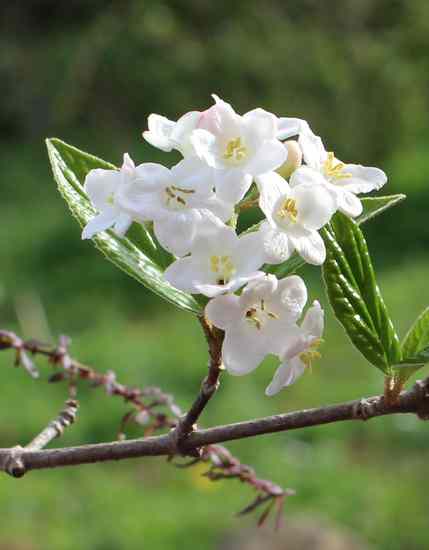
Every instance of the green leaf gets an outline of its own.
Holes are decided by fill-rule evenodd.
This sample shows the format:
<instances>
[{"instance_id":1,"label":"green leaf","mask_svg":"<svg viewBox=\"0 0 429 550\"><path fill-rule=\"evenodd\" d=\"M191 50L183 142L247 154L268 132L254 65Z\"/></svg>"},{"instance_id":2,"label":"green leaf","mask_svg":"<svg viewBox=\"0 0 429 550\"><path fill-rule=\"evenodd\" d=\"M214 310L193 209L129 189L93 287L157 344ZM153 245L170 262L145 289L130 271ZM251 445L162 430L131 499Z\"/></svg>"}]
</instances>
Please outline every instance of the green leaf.
<instances>
[{"instance_id":1,"label":"green leaf","mask_svg":"<svg viewBox=\"0 0 429 550\"><path fill-rule=\"evenodd\" d=\"M402 345L402 356L405 358L411 358L419 354L423 350L429 346L429 306L418 317L404 338Z\"/></svg>"},{"instance_id":2,"label":"green leaf","mask_svg":"<svg viewBox=\"0 0 429 550\"><path fill-rule=\"evenodd\" d=\"M143 252L129 239L120 237L110 230L98 234L92 240L97 248L112 262L126 273L160 296L182 309L198 314L202 311L196 300L190 295L176 289L164 280L162 268L150 258L147 249ZM82 185L86 175L91 169L97 168L112 169L113 165L77 149L57 139L53 138L46 141L49 156L54 176L61 194L65 200L72 214L83 228L96 213L84 191ZM155 255L156 250L149 240L150 234L144 231L139 236L142 246L149 249Z\"/></svg>"},{"instance_id":3,"label":"green leaf","mask_svg":"<svg viewBox=\"0 0 429 550\"><path fill-rule=\"evenodd\" d=\"M396 205L407 197L401 194L400 194L381 197L370 197L360 198L363 206L363 213L354 221L359 225L368 221L390 208ZM281 264L267 266L263 270L269 273L275 274L278 278L282 278L288 275L296 272L303 267L306 263L301 257L294 253L287 261ZM257 230L261 222L248 229L247 232Z\"/></svg>"},{"instance_id":4,"label":"green leaf","mask_svg":"<svg viewBox=\"0 0 429 550\"><path fill-rule=\"evenodd\" d=\"M375 276L365 238L357 223L341 213L337 213L332 219L330 226L326 226L322 231L327 251L327 258L323 267L323 275L329 299L337 318L343 326L351 340L359 351L374 365L386 373L391 373L391 367L401 360L400 344L376 282Z\"/></svg>"},{"instance_id":5,"label":"green leaf","mask_svg":"<svg viewBox=\"0 0 429 550\"><path fill-rule=\"evenodd\" d=\"M361 215L357 217L355 221L360 225L361 224L375 217L383 212L388 209L398 204L403 201L407 196L403 194L395 194L397 195L369 197L360 198L363 206L363 211Z\"/></svg>"},{"instance_id":6,"label":"green leaf","mask_svg":"<svg viewBox=\"0 0 429 550\"><path fill-rule=\"evenodd\" d=\"M406 335L402 343L402 355L403 359L397 367L396 371L398 375L403 381L407 380L410 376L429 362L429 306L420 315L416 320Z\"/></svg>"}]
</instances>

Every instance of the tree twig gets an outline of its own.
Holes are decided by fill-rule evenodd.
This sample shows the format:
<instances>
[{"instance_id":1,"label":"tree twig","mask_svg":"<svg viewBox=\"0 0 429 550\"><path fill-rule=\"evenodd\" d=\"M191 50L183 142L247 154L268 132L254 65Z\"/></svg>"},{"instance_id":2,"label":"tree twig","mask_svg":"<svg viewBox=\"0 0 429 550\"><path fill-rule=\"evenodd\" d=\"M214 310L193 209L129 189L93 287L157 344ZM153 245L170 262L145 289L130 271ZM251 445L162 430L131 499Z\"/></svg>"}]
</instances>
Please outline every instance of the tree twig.
<instances>
[{"instance_id":1,"label":"tree twig","mask_svg":"<svg viewBox=\"0 0 429 550\"><path fill-rule=\"evenodd\" d=\"M26 446L26 450L31 451L35 451L43 449L45 447L54 439L61 436L66 428L75 422L78 408L78 401L70 399L65 402L65 408L60 413L56 419L50 422L46 428L39 434Z\"/></svg>"},{"instance_id":2,"label":"tree twig","mask_svg":"<svg viewBox=\"0 0 429 550\"><path fill-rule=\"evenodd\" d=\"M69 465L104 460L120 460L124 453L134 457L163 454L176 453L198 457L187 464L175 464L179 467L188 467L200 462L208 463L209 468L205 475L212 481L223 479L236 479L254 489L258 495L250 507L242 513L249 513L265 503L269 503L270 509L275 507L278 525L285 497L293 493L289 488L285 490L270 481L259 479L252 468L242 463L223 446L215 445L192 449L186 451L178 446L177 433L174 429L179 423L181 412L171 396L154 387L140 389L128 387L119 383L112 371L102 374L72 358L67 351L71 340L64 336L60 338L59 345L53 348L34 340L24 341L10 331L0 331L0 349L14 349L16 353L15 365L24 367L27 371L30 361L32 371L39 372L27 353L45 355L54 368L58 369L50 378L51 383L69 379L69 387L74 395L77 391L76 378L89 381L93 387L104 386L107 395L120 396L127 402L133 403L134 409L124 415L121 422L119 437L122 441L126 438L124 432L126 424L132 420L140 425L145 426L144 432L145 436L151 435L156 430L168 427L173 428L169 435L158 438L148 438L118 447L117 442L95 446L75 447L71 456L60 451L49 457L51 467L58 467L64 464ZM181 442L185 440L189 432L187 426L192 430L197 419L217 387L221 369L221 349L223 333L210 325L204 319L200 320L209 345L210 362L205 384L186 417L185 430L181 435ZM45 468L46 455L41 456L42 462L38 462L40 455L34 453L47 444L49 438L58 432L50 426L37 437L35 442L24 448L17 446L10 449L0 449L0 468L14 477L21 477L29 469ZM169 410L169 415L156 411L159 405ZM266 520L267 508L263 513L260 520Z\"/></svg>"},{"instance_id":3,"label":"tree twig","mask_svg":"<svg viewBox=\"0 0 429 550\"><path fill-rule=\"evenodd\" d=\"M381 395L362 400L357 400L339 404L293 412L201 430L197 430L189 434L184 444L186 451L218 443L262 435L343 421L362 420L394 414L413 413L423 420L429 419L429 378L415 384L411 390L402 393L396 404L387 404ZM171 432L170 434L133 440L38 451L26 451L21 455L26 470L43 469L112 460L119 460L149 456L171 455ZM0 449L0 470L5 470L4 465L13 453L13 449Z\"/></svg>"},{"instance_id":4,"label":"tree twig","mask_svg":"<svg viewBox=\"0 0 429 550\"><path fill-rule=\"evenodd\" d=\"M208 373L202 383L197 397L187 413L179 422L174 432L175 450L183 453L185 440L192 431L196 429L196 423L207 404L219 387L219 380L222 369L222 346L224 333L208 323L204 317L200 317L199 320L207 340L209 348L209 354L210 358L208 368ZM192 455L199 456L199 450Z\"/></svg>"}]
</instances>

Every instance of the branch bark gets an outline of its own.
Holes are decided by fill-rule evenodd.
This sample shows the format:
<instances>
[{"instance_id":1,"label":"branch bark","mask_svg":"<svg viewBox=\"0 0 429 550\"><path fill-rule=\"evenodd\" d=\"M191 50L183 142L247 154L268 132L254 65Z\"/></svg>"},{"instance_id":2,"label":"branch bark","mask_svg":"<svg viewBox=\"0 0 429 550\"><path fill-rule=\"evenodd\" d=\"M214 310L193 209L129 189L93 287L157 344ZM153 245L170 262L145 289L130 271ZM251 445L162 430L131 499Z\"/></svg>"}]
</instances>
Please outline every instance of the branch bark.
<instances>
[{"instance_id":1,"label":"branch bark","mask_svg":"<svg viewBox=\"0 0 429 550\"><path fill-rule=\"evenodd\" d=\"M273 433L350 420L362 420L394 414L413 413L423 420L429 419L429 377L423 381L418 381L411 390L402 393L396 403L392 404L387 403L382 395L323 407L298 411L196 431L189 434L183 444L185 451L189 453L207 445ZM29 470L51 468L114 460L119 460L149 456L171 455L173 431L169 434L141 439L38 451L24 450L20 456L24 473ZM6 465L13 458L16 448L0 450L0 470L7 471Z\"/></svg>"},{"instance_id":2,"label":"branch bark","mask_svg":"<svg viewBox=\"0 0 429 550\"><path fill-rule=\"evenodd\" d=\"M173 451L178 451L182 454L189 454L192 456L199 456L199 451L194 449L188 449L185 451L186 446L185 442L191 432L195 431L197 421L209 401L216 392L219 386L219 381L222 369L222 345L224 337L224 333L208 323L204 317L200 317L199 320L204 332L209 348L210 361L209 359L208 373L201 385L198 395L189 410L179 422L174 431L174 446L176 447Z\"/></svg>"}]
</instances>

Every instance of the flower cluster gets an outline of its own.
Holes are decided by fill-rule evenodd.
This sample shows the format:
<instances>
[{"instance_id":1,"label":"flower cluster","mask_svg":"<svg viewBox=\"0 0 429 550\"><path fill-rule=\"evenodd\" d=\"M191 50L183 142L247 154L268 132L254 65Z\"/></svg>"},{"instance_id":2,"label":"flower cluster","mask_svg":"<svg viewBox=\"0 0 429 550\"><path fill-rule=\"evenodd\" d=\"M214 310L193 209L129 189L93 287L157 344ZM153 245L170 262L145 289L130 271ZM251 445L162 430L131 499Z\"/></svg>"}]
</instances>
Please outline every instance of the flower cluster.
<instances>
[{"instance_id":1,"label":"flower cluster","mask_svg":"<svg viewBox=\"0 0 429 550\"><path fill-rule=\"evenodd\" d=\"M376 168L343 163L327 150L305 120L277 116L259 108L242 115L237 114L231 105L214 95L214 105L204 111L191 111L175 122L154 113L148 117L148 130L143 133L144 140L164 151L178 150L184 158L170 169L155 163L144 163L136 166L128 154L124 155L123 166L118 170L92 170L85 180L85 190L98 213L83 230L82 238L90 238L99 232L111 228L119 235L124 235L132 223L150 223L157 241L176 258L165 271L165 279L177 289L210 297L205 314L209 321L224 331L223 360L225 367L231 374L242 375L254 370L268 354L277 356L281 363L265 393L270 396L294 382L319 355L318 349L323 332L324 314L318 302L313 303L299 322L307 301L307 289L302 279L295 275L279 279L264 272L264 265L283 263L295 252L312 265L322 265L327 252L319 231L338 210L354 218L362 212L362 204L357 194L379 189L387 181L384 172ZM238 235L236 229L238 214L250 205L258 205L264 216L262 223Z\"/></svg>"}]
</instances>

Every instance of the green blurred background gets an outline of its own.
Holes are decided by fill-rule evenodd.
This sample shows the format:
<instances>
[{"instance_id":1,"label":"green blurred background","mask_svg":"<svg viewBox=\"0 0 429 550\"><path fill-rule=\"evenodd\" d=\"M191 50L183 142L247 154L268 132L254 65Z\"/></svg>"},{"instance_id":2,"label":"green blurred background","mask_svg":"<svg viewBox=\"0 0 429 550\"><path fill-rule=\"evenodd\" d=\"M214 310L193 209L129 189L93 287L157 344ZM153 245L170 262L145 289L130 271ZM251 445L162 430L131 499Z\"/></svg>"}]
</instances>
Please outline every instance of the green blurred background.
<instances>
[{"instance_id":1,"label":"green blurred background","mask_svg":"<svg viewBox=\"0 0 429 550\"><path fill-rule=\"evenodd\" d=\"M384 295L401 336L429 300L427 148L429 137L429 3L418 0L173 1L28 0L4 4L0 9L0 80L2 93L0 111L1 218L0 327L12 329L27 337L56 338L60 332L73 337L73 354L103 370L115 369L120 379L131 384L162 386L185 408L195 394L206 367L206 348L195 319L161 302L100 257L90 243L80 241L80 232L57 192L50 173L43 138L53 135L118 164L125 150L138 161L174 162L175 158L150 148L140 137L150 111L174 118L189 110L207 108L213 91L232 103L239 113L259 105L280 115L305 117L341 159L382 167L391 178L383 193L407 193L407 201L365 226ZM274 538L264 530L265 548L312 549L362 548L422 550L428 548L427 517L429 499L427 426L410 416L316 428L231 444L228 448L256 467L259 475L298 491L286 504L286 529ZM32 473L21 480L0 478L0 550L96 550L200 548L258 548L253 518L236 519L233 514L252 498L251 491L233 481L209 485L197 470L178 470L161 460L148 460ZM224 377L222 387L201 420L206 426L369 395L381 391L382 377L350 346L329 310L323 361L295 385L271 400L262 393L273 372L270 361L246 378ZM62 408L66 387L31 381L21 370L11 368L12 356L2 352L1 446L24 444ZM114 439L124 405L82 387L80 421L61 439L63 445ZM306 533L315 528L318 542L296 542L290 533L298 523ZM323 297L318 269L306 271L313 298ZM321 541L325 533L334 538L325 547ZM344 546L333 544L345 532Z\"/></svg>"}]
</instances>

